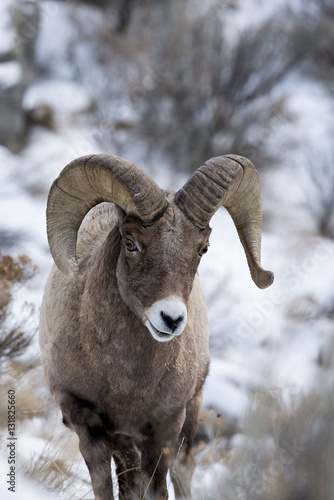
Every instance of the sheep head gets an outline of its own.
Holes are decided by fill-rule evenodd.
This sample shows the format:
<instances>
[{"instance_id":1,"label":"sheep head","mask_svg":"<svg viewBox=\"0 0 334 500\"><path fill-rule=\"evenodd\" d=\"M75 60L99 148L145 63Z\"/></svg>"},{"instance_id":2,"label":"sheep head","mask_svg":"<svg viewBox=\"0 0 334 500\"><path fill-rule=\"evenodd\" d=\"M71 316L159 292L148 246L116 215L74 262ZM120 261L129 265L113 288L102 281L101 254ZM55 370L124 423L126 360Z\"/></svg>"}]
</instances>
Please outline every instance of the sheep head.
<instances>
[{"instance_id":1,"label":"sheep head","mask_svg":"<svg viewBox=\"0 0 334 500\"><path fill-rule=\"evenodd\" d=\"M79 158L65 167L53 184L49 194L47 210L47 229L50 248L56 265L63 273L68 274L78 269L76 250L77 233L83 219L91 208L105 201L114 203L118 207L120 232L122 241L116 269L117 283L122 299L145 325L156 340L167 341L182 333L187 322L187 303L200 259L206 251L210 232L209 223L216 210L222 205L226 207L233 219L244 247L253 280L261 289L269 286L273 280L273 273L262 269L260 262L262 217L260 184L257 172L251 162L244 158L232 155L213 158L197 170L185 185L176 193L165 192L139 167L119 157L108 155L93 155Z\"/></svg>"},{"instance_id":2,"label":"sheep head","mask_svg":"<svg viewBox=\"0 0 334 500\"><path fill-rule=\"evenodd\" d=\"M166 193L167 206L163 215L153 225L145 226L135 217L127 215L123 210L119 210L119 228L121 235L121 248L117 263L116 274L119 291L123 300L147 327L154 338L160 341L167 341L181 334L187 322L187 306L194 279L201 257L207 249L209 237L211 230L208 226L201 231L188 220L181 210L175 205L174 200L175 193Z\"/></svg>"}]
</instances>

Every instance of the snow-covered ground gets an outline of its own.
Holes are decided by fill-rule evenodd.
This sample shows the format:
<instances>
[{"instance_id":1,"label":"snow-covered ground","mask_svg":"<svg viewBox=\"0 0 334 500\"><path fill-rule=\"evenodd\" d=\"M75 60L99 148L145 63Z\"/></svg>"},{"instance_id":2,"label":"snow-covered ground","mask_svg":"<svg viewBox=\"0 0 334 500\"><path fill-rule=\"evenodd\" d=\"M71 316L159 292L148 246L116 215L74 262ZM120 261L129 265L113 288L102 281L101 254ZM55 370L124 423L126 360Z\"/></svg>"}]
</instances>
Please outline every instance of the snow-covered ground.
<instances>
[{"instance_id":1,"label":"snow-covered ground","mask_svg":"<svg viewBox=\"0 0 334 500\"><path fill-rule=\"evenodd\" d=\"M281 151L284 161L281 169L265 172L262 177L264 223L262 260L265 268L275 271L274 285L265 291L258 290L252 282L236 231L227 213L222 209L211 219L213 229L209 253L201 260L200 273L207 298L212 334L212 363L204 394L204 408L215 407L229 417L241 420L247 407L249 394L265 387L280 387L283 391L299 390L308 391L319 383L322 371L317 361L333 334L330 316L322 313L333 307L334 242L316 234L312 217L301 205L309 182L301 168L309 151L319 151L324 157L331 154L334 125L333 102L320 87L294 75L276 91L288 94L288 106L295 117L294 123L281 125L271 134L272 148L278 155L286 137L294 138L296 146L291 152ZM47 275L52 263L47 244L45 225L45 210L47 190L64 165L76 157L99 150L88 122L77 116L91 108L92 98L79 82L60 81L37 81L26 93L24 104L28 108L36 104L47 104L55 110L56 127L53 131L37 127L31 130L28 143L21 153L15 155L0 146L0 230L16 238L15 246L11 242L2 252L10 251L14 255L27 253L40 268L40 273L19 292L14 305L14 312L18 317L25 301L39 308ZM43 451L44 443L39 423L31 427L23 426L18 451L20 461L33 460ZM39 54L47 58L46 25L49 33L56 32L57 16L64 16L63 6L57 3L57 9L51 10L53 2L44 2L49 7L41 32ZM19 499L45 498L45 492L39 490L21 473L18 482ZM209 487L212 477L225 472L223 466L216 464L210 469L195 472L194 487ZM6 460L0 457L0 498L13 498L4 483ZM169 173L153 170L155 179L162 188L178 182L168 178ZM59 414L55 412L54 428L60 439L69 439L61 423ZM84 494L81 485L77 492L73 491L71 498L89 498L89 487ZM57 57L57 48L53 42L49 53ZM247 14L243 8L240 26L246 22ZM65 498L62 494L52 495L48 492L50 498ZM69 69L64 68L59 72L68 77ZM37 338L31 350L38 353ZM83 476L88 476L81 461ZM13 79L16 74L13 67L10 75Z\"/></svg>"}]
</instances>

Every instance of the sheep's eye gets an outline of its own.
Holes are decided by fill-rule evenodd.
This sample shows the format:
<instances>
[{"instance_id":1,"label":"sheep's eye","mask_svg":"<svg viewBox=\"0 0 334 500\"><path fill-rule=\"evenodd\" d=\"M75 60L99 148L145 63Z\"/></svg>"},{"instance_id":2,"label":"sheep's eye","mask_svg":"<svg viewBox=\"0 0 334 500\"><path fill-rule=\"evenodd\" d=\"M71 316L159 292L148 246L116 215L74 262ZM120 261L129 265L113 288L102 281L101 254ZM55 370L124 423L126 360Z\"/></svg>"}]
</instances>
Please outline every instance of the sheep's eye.
<instances>
[{"instance_id":1,"label":"sheep's eye","mask_svg":"<svg viewBox=\"0 0 334 500\"><path fill-rule=\"evenodd\" d=\"M203 256L206 252L207 254L208 248L209 245L205 245L201 250L199 253L200 256Z\"/></svg>"},{"instance_id":2,"label":"sheep's eye","mask_svg":"<svg viewBox=\"0 0 334 500\"><path fill-rule=\"evenodd\" d=\"M125 242L126 247L129 252L135 252L140 250L138 248L132 240L128 239L126 239Z\"/></svg>"}]
</instances>

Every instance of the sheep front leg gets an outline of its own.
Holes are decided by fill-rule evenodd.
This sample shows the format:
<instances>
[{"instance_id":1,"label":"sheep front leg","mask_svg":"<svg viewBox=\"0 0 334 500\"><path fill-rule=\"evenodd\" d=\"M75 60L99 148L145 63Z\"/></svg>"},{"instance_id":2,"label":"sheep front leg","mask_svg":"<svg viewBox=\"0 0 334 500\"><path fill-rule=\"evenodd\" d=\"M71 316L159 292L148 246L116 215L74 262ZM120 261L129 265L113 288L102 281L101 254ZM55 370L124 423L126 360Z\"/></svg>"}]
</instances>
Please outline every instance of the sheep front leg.
<instances>
[{"instance_id":1,"label":"sheep front leg","mask_svg":"<svg viewBox=\"0 0 334 500\"><path fill-rule=\"evenodd\" d=\"M176 457L175 464L171 473L172 481L174 486L175 496L178 499L191 499L191 481L195 466L195 461L192 454L192 447L198 425L200 411L202 406L202 390L197 394L188 402L186 410L186 418L178 440L178 444L176 450Z\"/></svg>"},{"instance_id":2,"label":"sheep front leg","mask_svg":"<svg viewBox=\"0 0 334 500\"><path fill-rule=\"evenodd\" d=\"M111 451L109 439L103 428L96 429L85 426L81 426L75 429L79 437L79 448L89 470L92 485L95 496L95 500L114 500L113 487L111 475Z\"/></svg>"},{"instance_id":3,"label":"sheep front leg","mask_svg":"<svg viewBox=\"0 0 334 500\"><path fill-rule=\"evenodd\" d=\"M171 468L175 454L175 449L176 443L184 422L186 413L185 408L178 416L152 427L152 431L148 428L148 434L144 439L142 443L141 465L143 476L143 485L141 498L159 500L164 500L168 499L167 481L166 481L168 469Z\"/></svg>"},{"instance_id":4,"label":"sheep front leg","mask_svg":"<svg viewBox=\"0 0 334 500\"><path fill-rule=\"evenodd\" d=\"M136 500L140 499L141 479L141 473L140 454L138 450L138 444L135 439L125 435L117 434L112 437L113 456L116 466L116 471L119 489L119 498L123 500Z\"/></svg>"},{"instance_id":5,"label":"sheep front leg","mask_svg":"<svg viewBox=\"0 0 334 500\"><path fill-rule=\"evenodd\" d=\"M168 494L166 478L168 470L168 458L166 455L166 450L159 446L152 440L144 440L142 448L142 455L141 459L143 478L143 484L140 498L144 498L150 500L163 500L168 499Z\"/></svg>"},{"instance_id":6,"label":"sheep front leg","mask_svg":"<svg viewBox=\"0 0 334 500\"><path fill-rule=\"evenodd\" d=\"M76 432L79 438L79 448L88 468L91 477L91 481L95 496L95 500L113 500L113 488L111 474L111 461L112 449L110 440L107 431L111 424L103 410L89 401L79 398L68 392L65 391L54 394L55 399L61 409L63 416L63 423Z\"/></svg>"}]
</instances>

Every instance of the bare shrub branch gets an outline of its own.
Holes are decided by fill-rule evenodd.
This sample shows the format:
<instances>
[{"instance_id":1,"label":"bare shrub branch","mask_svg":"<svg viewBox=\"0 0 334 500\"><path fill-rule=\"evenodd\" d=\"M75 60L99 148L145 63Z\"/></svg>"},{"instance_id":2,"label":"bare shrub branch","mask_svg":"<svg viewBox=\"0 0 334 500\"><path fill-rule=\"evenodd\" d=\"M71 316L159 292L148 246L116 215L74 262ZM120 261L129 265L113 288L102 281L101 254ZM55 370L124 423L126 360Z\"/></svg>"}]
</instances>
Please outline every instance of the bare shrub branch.
<instances>
[{"instance_id":1,"label":"bare shrub branch","mask_svg":"<svg viewBox=\"0 0 334 500\"><path fill-rule=\"evenodd\" d=\"M323 154L315 151L309 151L304 164L304 182L303 187L304 197L302 202L302 206L312 217L315 223L316 230L319 235L327 238L334 239L334 183L333 154L327 157Z\"/></svg>"},{"instance_id":2,"label":"bare shrub branch","mask_svg":"<svg viewBox=\"0 0 334 500\"><path fill-rule=\"evenodd\" d=\"M154 68L157 64L164 69L164 77L146 96L142 103L142 119L140 132L164 148L175 166L186 165L190 171L211 156L232 150L239 153L250 128L257 126L267 130L271 120L262 122L258 113L252 113L251 106L261 99L262 116L266 109L267 118L274 115L275 101L263 99L290 71L300 64L308 48L308 39L291 35L297 27L293 14L287 12L284 16L284 23L279 17L271 19L256 29L251 29L242 33L234 45L228 42L220 19L211 15L204 18L191 17L186 9L175 7L170 14L170 22L166 22L165 30L156 49Z\"/></svg>"}]
</instances>

